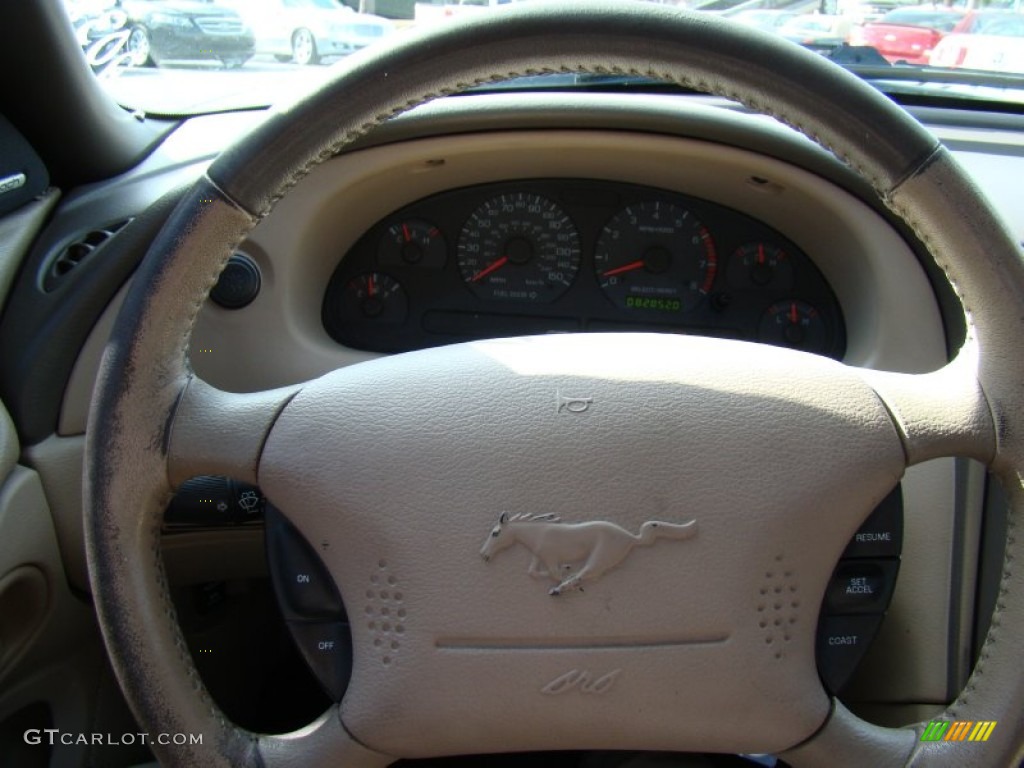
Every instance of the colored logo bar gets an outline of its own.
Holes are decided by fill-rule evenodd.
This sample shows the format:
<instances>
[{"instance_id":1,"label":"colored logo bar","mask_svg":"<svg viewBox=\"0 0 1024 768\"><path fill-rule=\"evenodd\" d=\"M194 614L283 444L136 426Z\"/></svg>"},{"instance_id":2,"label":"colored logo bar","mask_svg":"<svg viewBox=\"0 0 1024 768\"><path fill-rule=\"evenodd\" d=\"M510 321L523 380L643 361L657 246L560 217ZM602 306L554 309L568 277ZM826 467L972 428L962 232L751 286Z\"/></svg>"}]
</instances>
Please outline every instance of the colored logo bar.
<instances>
[{"instance_id":1,"label":"colored logo bar","mask_svg":"<svg viewBox=\"0 0 1024 768\"><path fill-rule=\"evenodd\" d=\"M935 742L940 741L974 741L979 742L988 741L998 721L931 721L922 734L921 741Z\"/></svg>"}]
</instances>

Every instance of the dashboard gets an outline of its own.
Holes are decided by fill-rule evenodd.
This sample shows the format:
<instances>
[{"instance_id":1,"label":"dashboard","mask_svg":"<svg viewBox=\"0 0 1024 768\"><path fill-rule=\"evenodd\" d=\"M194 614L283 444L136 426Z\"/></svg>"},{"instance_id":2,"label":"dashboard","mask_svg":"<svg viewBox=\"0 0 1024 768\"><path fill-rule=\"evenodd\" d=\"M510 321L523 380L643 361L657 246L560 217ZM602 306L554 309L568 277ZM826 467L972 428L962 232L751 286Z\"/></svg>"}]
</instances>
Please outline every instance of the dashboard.
<instances>
[{"instance_id":1,"label":"dashboard","mask_svg":"<svg viewBox=\"0 0 1024 768\"><path fill-rule=\"evenodd\" d=\"M708 335L801 348L866 368L908 372L936 370L946 361L951 337L939 287L918 245L833 156L768 118L739 113L721 100L623 95L511 94L442 99L388 124L351 151L327 161L295 186L236 248L258 274L258 289L247 302L229 305L207 302L199 313L189 354L199 376L228 392L257 391L309 380L342 366L397 352L486 337L558 332L634 330ZM104 272L124 253L158 200L193 181L226 143L253 126L257 114L213 115L185 121L145 163L119 179L69 195L39 238L14 294L26 305L18 335L29 333L29 310L39 313L42 345L72 357L61 388L58 410L25 451L54 498L55 521L71 584L86 591L79 488L65 479L79 470L92 386L111 326L123 299L128 266L115 279ZM942 703L967 675L977 580L963 575L977 573L984 471L958 459L941 459L911 468L902 480L903 546L891 607L849 688L847 700L888 708L876 718L896 723L927 716L927 707L909 710L905 701ZM1019 217L1012 167L1024 172L1019 133L945 126L929 123L1011 216ZM225 546L229 533L176 533L168 539L167 567L180 581L216 581L229 560L264 568L263 539L250 528L231 532L232 557L206 557L206 536ZM69 241L104 224L135 218L46 292L35 285ZM29 370L16 380L25 393L4 398L23 425L42 420L38 381ZM72 295L92 301L93 315L56 324ZM847 615L834 617L837 636L850 636ZM139 258L153 234L136 236ZM102 300L88 292L106 279Z\"/></svg>"},{"instance_id":2,"label":"dashboard","mask_svg":"<svg viewBox=\"0 0 1024 768\"><path fill-rule=\"evenodd\" d=\"M362 350L397 352L477 338L557 332L640 330L696 334L770 343L839 358L845 350L844 324L836 297L813 261L780 232L735 210L705 200L645 186L588 179L543 179L478 185L430 196L392 213L370 227L337 265L324 295L323 318L326 331L339 343Z\"/></svg>"}]
</instances>

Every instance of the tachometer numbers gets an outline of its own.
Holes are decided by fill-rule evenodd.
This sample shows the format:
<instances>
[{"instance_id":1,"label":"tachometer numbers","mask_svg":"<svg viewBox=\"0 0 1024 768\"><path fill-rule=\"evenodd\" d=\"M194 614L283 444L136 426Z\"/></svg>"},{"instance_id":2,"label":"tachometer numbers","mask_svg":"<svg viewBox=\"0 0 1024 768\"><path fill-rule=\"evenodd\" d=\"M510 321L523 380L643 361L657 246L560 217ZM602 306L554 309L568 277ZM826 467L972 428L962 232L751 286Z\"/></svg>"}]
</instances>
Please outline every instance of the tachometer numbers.
<instances>
[{"instance_id":1,"label":"tachometer numbers","mask_svg":"<svg viewBox=\"0 0 1024 768\"><path fill-rule=\"evenodd\" d=\"M727 273L729 285L736 290L769 288L780 291L789 291L792 287L794 274L792 261L789 256L782 248L763 242L756 242L743 245L734 252L730 258Z\"/></svg>"},{"instance_id":2,"label":"tachometer numbers","mask_svg":"<svg viewBox=\"0 0 1024 768\"><path fill-rule=\"evenodd\" d=\"M622 210L609 221L600 234L595 251L595 268L599 284L611 301L622 309L672 313L684 312L694 308L711 289L717 269L717 258L714 243L706 227L688 210L668 202L652 201L632 205Z\"/></svg>"},{"instance_id":3,"label":"tachometer numbers","mask_svg":"<svg viewBox=\"0 0 1024 768\"><path fill-rule=\"evenodd\" d=\"M763 314L759 327L759 337L762 342L813 353L825 353L828 347L828 333L825 323L817 309L806 302L794 299L775 303Z\"/></svg>"},{"instance_id":4,"label":"tachometer numbers","mask_svg":"<svg viewBox=\"0 0 1024 768\"><path fill-rule=\"evenodd\" d=\"M408 303L406 295L400 284L386 273L372 272L355 277L346 284L342 294L341 311L343 320L362 322L370 321L377 323L396 325L405 321L408 311Z\"/></svg>"},{"instance_id":5,"label":"tachometer numbers","mask_svg":"<svg viewBox=\"0 0 1024 768\"><path fill-rule=\"evenodd\" d=\"M444 268L447 258L447 243L439 228L430 222L420 219L410 219L395 223L388 227L380 241L377 256L378 264L383 267L408 266L419 266L436 269Z\"/></svg>"},{"instance_id":6,"label":"tachometer numbers","mask_svg":"<svg viewBox=\"0 0 1024 768\"><path fill-rule=\"evenodd\" d=\"M578 271L580 258L579 234L565 212L554 202L538 195L526 193L509 193L490 199L472 213L462 230L457 247L458 266L468 289L484 300L508 300L544 303L554 301L570 287Z\"/></svg>"}]
</instances>

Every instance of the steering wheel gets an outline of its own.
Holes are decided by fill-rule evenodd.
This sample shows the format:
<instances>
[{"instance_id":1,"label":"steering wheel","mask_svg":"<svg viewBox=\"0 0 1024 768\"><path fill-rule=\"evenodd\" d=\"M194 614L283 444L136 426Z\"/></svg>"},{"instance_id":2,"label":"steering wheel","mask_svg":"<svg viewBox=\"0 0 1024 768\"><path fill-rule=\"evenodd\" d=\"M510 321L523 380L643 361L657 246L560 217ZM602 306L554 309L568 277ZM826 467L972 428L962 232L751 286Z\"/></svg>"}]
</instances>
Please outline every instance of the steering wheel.
<instances>
[{"instance_id":1,"label":"steering wheel","mask_svg":"<svg viewBox=\"0 0 1024 768\"><path fill-rule=\"evenodd\" d=\"M136 276L105 353L89 422L86 455L86 527L91 584L105 641L118 678L142 727L151 732L203 734L202 745L153 746L166 765L384 766L398 757L575 748L777 753L793 765L964 765L981 755L956 742L920 743L921 726L890 730L865 723L825 693L815 669L816 614L833 568L851 535L910 465L938 456L969 456L984 462L1007 487L1011 505L1003 582L988 637L969 683L944 716L961 720L1000 720L1024 712L1024 583L1017 521L1024 504L1024 396L1019 375L1024 352L1024 265L1004 227L937 140L872 88L817 55L734 25L660 6L587 4L524 7L412 34L386 52L353 55L327 86L275 113L256 131L218 158L177 208ZM342 369L298 386L246 395L218 391L191 373L186 352L196 314L230 253L292 185L373 127L430 99L490 81L550 71L644 75L727 97L786 122L848 162L922 239L956 288L969 322L969 338L952 363L928 375L906 375L860 370L807 354L737 342L655 335L573 335L488 341L406 354ZM344 700L299 732L277 736L251 734L228 721L204 691L178 628L160 557L161 514L175 486L197 474L221 474L257 484L309 541L330 543L322 557L352 617L353 672ZM554 531L530 565L490 543L517 525ZM403 622L385 638L363 613L384 583L401 592ZM1022 729L1009 721L984 744L984 764L1010 764L1022 754ZM552 546L573 549L586 568L566 575ZM720 478L722 464L744 470Z\"/></svg>"}]
</instances>

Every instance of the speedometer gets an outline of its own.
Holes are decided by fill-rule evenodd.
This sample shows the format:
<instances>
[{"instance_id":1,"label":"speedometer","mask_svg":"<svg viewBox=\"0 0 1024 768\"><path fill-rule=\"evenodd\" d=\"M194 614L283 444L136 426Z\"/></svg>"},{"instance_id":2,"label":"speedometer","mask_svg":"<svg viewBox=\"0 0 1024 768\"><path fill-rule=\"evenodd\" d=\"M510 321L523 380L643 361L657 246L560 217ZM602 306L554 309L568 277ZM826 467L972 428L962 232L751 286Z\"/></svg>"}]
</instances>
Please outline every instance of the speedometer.
<instances>
[{"instance_id":1,"label":"speedometer","mask_svg":"<svg viewBox=\"0 0 1024 768\"><path fill-rule=\"evenodd\" d=\"M595 253L595 268L600 286L611 301L623 309L667 313L684 312L696 306L702 297L709 292L717 270L717 257L713 241L708 231L691 212L677 205L661 201L649 201L629 206L618 213L609 221L600 234Z\"/></svg>"},{"instance_id":2,"label":"speedometer","mask_svg":"<svg viewBox=\"0 0 1024 768\"><path fill-rule=\"evenodd\" d=\"M462 229L457 248L458 265L463 279L471 291L482 299L511 300L543 303L553 301L570 287L578 271L580 259L579 234L568 216L556 203L539 195L521 192L501 195L488 200L473 212Z\"/></svg>"}]
</instances>

